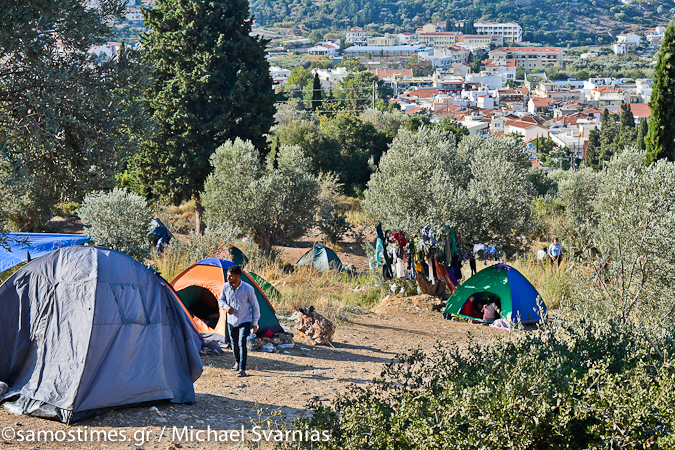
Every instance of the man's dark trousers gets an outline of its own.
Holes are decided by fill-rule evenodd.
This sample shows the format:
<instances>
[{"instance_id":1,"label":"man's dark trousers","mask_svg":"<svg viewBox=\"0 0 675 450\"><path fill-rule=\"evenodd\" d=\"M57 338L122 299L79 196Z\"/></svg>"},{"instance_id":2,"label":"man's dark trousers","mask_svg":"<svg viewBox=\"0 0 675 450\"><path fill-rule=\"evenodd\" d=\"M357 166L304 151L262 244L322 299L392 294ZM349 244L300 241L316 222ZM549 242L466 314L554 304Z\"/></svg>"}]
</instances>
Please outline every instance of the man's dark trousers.
<instances>
[{"instance_id":1,"label":"man's dark trousers","mask_svg":"<svg viewBox=\"0 0 675 450\"><path fill-rule=\"evenodd\" d=\"M230 337L232 344L235 363L239 364L239 371L246 371L247 353L247 337L249 336L251 328L251 322L244 322L239 327L235 327L230 324L228 326Z\"/></svg>"}]
</instances>

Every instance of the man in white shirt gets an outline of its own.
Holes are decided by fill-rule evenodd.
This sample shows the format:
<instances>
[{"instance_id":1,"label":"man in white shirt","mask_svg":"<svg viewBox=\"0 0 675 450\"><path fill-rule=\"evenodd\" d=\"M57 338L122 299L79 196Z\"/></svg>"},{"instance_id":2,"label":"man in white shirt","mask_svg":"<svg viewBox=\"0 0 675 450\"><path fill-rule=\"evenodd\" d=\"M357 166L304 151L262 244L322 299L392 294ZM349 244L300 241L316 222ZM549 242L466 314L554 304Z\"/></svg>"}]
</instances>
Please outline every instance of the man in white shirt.
<instances>
[{"instance_id":1,"label":"man in white shirt","mask_svg":"<svg viewBox=\"0 0 675 450\"><path fill-rule=\"evenodd\" d=\"M220 306L227 314L227 323L235 361L233 369L238 371L237 377L246 377L247 347L247 338L251 332L255 333L258 329L258 322L261 316L259 307L253 287L241 281L241 268L235 265L229 268L227 274L227 279L222 288L218 301Z\"/></svg>"}]
</instances>

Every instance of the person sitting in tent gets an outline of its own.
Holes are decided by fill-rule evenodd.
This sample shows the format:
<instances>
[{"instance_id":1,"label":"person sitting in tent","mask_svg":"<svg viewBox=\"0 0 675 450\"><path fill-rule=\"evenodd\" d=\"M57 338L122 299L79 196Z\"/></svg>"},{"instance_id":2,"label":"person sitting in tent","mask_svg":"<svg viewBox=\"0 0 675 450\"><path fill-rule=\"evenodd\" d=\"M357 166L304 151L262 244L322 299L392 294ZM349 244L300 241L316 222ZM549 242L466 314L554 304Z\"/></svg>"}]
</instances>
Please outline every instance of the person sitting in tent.
<instances>
[{"instance_id":1,"label":"person sitting in tent","mask_svg":"<svg viewBox=\"0 0 675 450\"><path fill-rule=\"evenodd\" d=\"M482 318L479 305L474 295L471 295L466 302L462 308L460 312L461 315L477 318Z\"/></svg>"},{"instance_id":2,"label":"person sitting in tent","mask_svg":"<svg viewBox=\"0 0 675 450\"><path fill-rule=\"evenodd\" d=\"M482 315L483 320L488 321L493 321L499 318L500 316L498 312L499 308L497 304L497 299L493 296L489 296L486 302L481 309Z\"/></svg>"},{"instance_id":3,"label":"person sitting in tent","mask_svg":"<svg viewBox=\"0 0 675 450\"><path fill-rule=\"evenodd\" d=\"M251 331L258 332L258 322L261 316L260 310L253 287L241 281L242 270L240 266L234 265L229 268L227 274L227 282L223 284L218 302L220 306L227 314L228 329L232 344L235 363L233 370L238 371L237 377L246 377L247 347L247 338Z\"/></svg>"}]
</instances>

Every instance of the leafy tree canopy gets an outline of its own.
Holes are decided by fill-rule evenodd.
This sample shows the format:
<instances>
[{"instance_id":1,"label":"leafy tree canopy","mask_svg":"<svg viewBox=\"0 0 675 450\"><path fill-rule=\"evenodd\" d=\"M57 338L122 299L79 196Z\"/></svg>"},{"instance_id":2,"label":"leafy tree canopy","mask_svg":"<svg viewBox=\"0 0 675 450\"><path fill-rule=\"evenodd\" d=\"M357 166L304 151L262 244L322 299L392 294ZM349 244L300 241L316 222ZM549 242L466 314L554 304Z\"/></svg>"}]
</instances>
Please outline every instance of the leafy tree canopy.
<instances>
[{"instance_id":1,"label":"leafy tree canopy","mask_svg":"<svg viewBox=\"0 0 675 450\"><path fill-rule=\"evenodd\" d=\"M127 157L135 151L139 137L144 137L150 128L142 106L141 95L147 80L147 70L138 53L123 46L115 57L101 64L87 52L91 47L113 40L112 30L106 23L118 21L124 13L124 2L117 0L101 0L97 8L86 7L79 0L7 0L3 4L0 15L0 132L0 156L11 166L10 173L23 173L40 181L42 189L63 200L81 200L84 194L93 190L113 187L115 173L124 170ZM53 197L42 200L48 210ZM20 185L27 177L12 180Z\"/></svg>"},{"instance_id":2,"label":"leafy tree canopy","mask_svg":"<svg viewBox=\"0 0 675 450\"><path fill-rule=\"evenodd\" d=\"M213 171L207 178L202 196L207 222L210 228L233 228L252 235L262 253L268 254L272 245L278 241L293 241L307 232L314 223L318 203L319 183L317 178L309 173L310 161L298 146L281 146L276 154L268 157L265 166L261 162L261 155L251 142L238 139L225 143L217 149L211 158Z\"/></svg>"},{"instance_id":3,"label":"leafy tree canopy","mask_svg":"<svg viewBox=\"0 0 675 450\"><path fill-rule=\"evenodd\" d=\"M266 41L250 36L251 24L247 0L179 0L158 0L155 8L144 11L145 22L150 29L141 39L148 55L155 64L154 81L146 96L157 130L153 139L146 141L134 162L136 176L149 193L164 196L175 203L194 197L198 200L205 180L211 169L209 158L218 146L237 137L250 141L259 148L265 148L265 136L273 122L275 100L264 50Z\"/></svg>"}]
</instances>

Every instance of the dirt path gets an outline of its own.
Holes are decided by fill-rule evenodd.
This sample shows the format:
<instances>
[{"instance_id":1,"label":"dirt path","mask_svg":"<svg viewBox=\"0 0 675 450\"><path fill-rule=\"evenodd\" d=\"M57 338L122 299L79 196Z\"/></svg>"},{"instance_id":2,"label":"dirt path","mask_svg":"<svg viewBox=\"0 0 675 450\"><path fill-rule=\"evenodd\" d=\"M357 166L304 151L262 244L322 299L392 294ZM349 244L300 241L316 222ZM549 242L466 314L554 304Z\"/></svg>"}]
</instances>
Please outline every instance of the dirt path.
<instances>
[{"instance_id":1,"label":"dirt path","mask_svg":"<svg viewBox=\"0 0 675 450\"><path fill-rule=\"evenodd\" d=\"M249 439L259 439L251 433L252 421L258 418L257 409L282 412L290 420L306 413L305 406L312 397L327 403L352 383L365 384L380 373L382 367L399 353L415 347L431 348L436 341L466 345L470 333L477 339L491 339L498 332L487 327L445 320L437 313L413 306L408 311L389 305L355 316L352 322L340 323L334 336L334 348L306 345L301 343L287 352L271 353L249 352L249 378L236 378L230 368L234 364L231 353L203 356L204 373L195 384L197 402L193 405L174 405L167 403L157 405L157 413L148 406L111 411L93 419L79 422L71 426L32 417L12 415L0 408L0 430L23 431L25 437L31 431L61 432L60 438L70 431L75 435L79 430L83 433L93 430L109 433L124 433L129 442L106 442L66 443L46 442L23 444L0 436L0 450L18 448L47 449L79 448L94 449L138 448L151 449L196 448L202 449L221 448L257 448L259 443L241 443L236 435L227 438L237 438L237 443L198 442L196 438L180 441L172 430L175 426L178 433L202 430L240 430L243 426L248 432ZM150 436L150 441L139 445L132 439ZM159 439L164 426L164 436ZM261 448L270 447L265 443Z\"/></svg>"}]
</instances>

